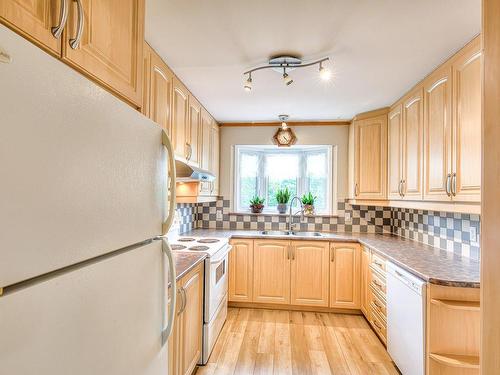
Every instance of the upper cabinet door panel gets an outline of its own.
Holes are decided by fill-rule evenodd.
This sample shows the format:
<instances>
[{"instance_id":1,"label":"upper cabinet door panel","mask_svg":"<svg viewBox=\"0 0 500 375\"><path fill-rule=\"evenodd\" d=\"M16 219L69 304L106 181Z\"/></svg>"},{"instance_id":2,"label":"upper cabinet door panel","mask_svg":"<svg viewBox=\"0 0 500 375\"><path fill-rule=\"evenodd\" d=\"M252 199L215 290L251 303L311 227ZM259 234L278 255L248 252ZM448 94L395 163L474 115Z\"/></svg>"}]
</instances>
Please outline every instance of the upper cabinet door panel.
<instances>
[{"instance_id":1,"label":"upper cabinet door panel","mask_svg":"<svg viewBox=\"0 0 500 375\"><path fill-rule=\"evenodd\" d=\"M387 141L387 115L384 115L362 120L355 123L355 168L356 182L355 191L356 199L386 199Z\"/></svg>"},{"instance_id":2,"label":"upper cabinet door panel","mask_svg":"<svg viewBox=\"0 0 500 375\"><path fill-rule=\"evenodd\" d=\"M402 123L402 105L398 103L391 111L388 116L388 199L402 199L400 194L402 175Z\"/></svg>"},{"instance_id":3,"label":"upper cabinet door panel","mask_svg":"<svg viewBox=\"0 0 500 375\"><path fill-rule=\"evenodd\" d=\"M142 105L142 60L144 33L144 0L82 0L84 12L84 21L83 32L79 47L75 49L70 47L69 40L76 37L79 14L76 1L70 1L70 9L63 47L63 58L71 64L97 79L116 93L139 107Z\"/></svg>"},{"instance_id":4,"label":"upper cabinet door panel","mask_svg":"<svg viewBox=\"0 0 500 375\"><path fill-rule=\"evenodd\" d=\"M199 102L191 95L189 95L189 112L187 142L189 163L192 165L199 166L200 164L200 159L201 155L200 151L201 143L201 106Z\"/></svg>"},{"instance_id":5,"label":"upper cabinet door panel","mask_svg":"<svg viewBox=\"0 0 500 375\"><path fill-rule=\"evenodd\" d=\"M403 105L403 158L404 162L403 167L403 190L404 198L413 199L422 199L422 178L423 164L422 151L423 129L423 97L422 90L420 87L408 96Z\"/></svg>"},{"instance_id":6,"label":"upper cabinet door panel","mask_svg":"<svg viewBox=\"0 0 500 375\"><path fill-rule=\"evenodd\" d=\"M19 33L43 48L59 56L61 52L61 39L56 39L51 32L52 27L56 27L59 23L61 0L0 0L0 20Z\"/></svg>"},{"instance_id":7,"label":"upper cabinet door panel","mask_svg":"<svg viewBox=\"0 0 500 375\"><path fill-rule=\"evenodd\" d=\"M174 76L174 81L172 103L172 123L173 145L176 156L186 160L187 152L187 148L186 144L188 139L187 137L188 115L188 100L189 94L186 87Z\"/></svg>"},{"instance_id":8,"label":"upper cabinet door panel","mask_svg":"<svg viewBox=\"0 0 500 375\"><path fill-rule=\"evenodd\" d=\"M171 134L171 109L173 85L173 73L166 65L157 54L153 52L151 56L150 85L150 113L149 117L163 128L170 137Z\"/></svg>"},{"instance_id":9,"label":"upper cabinet door panel","mask_svg":"<svg viewBox=\"0 0 500 375\"><path fill-rule=\"evenodd\" d=\"M210 171L215 175L216 179L212 183L212 188L211 195L217 196L219 191L219 180L220 158L220 132L219 125L214 121L212 122L211 139L211 152Z\"/></svg>"},{"instance_id":10,"label":"upper cabinet door panel","mask_svg":"<svg viewBox=\"0 0 500 375\"><path fill-rule=\"evenodd\" d=\"M481 179L481 64L481 55L479 39L477 39L468 46L452 65L454 83L453 96L454 118L453 117L454 169L455 174L453 183L454 199L458 201L480 201Z\"/></svg>"},{"instance_id":11,"label":"upper cabinet door panel","mask_svg":"<svg viewBox=\"0 0 500 375\"><path fill-rule=\"evenodd\" d=\"M424 193L424 200L432 200L445 201L450 199L447 192L448 175L451 169L451 70L448 66L437 71L427 78L424 83Z\"/></svg>"}]
</instances>

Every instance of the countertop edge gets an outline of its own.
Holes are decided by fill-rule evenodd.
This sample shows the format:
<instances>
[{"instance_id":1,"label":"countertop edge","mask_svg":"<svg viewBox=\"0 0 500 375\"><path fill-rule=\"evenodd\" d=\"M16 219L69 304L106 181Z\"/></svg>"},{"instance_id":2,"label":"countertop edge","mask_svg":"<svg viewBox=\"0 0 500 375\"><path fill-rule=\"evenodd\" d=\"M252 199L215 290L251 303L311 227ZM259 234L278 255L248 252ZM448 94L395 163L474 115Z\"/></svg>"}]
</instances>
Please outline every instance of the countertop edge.
<instances>
[{"instance_id":1,"label":"countertop edge","mask_svg":"<svg viewBox=\"0 0 500 375\"><path fill-rule=\"evenodd\" d=\"M180 280L197 266L207 258L207 254L203 253L203 256L199 257L192 263L187 267L182 269L182 272L177 272L177 269L176 272L176 282L178 282Z\"/></svg>"}]
</instances>

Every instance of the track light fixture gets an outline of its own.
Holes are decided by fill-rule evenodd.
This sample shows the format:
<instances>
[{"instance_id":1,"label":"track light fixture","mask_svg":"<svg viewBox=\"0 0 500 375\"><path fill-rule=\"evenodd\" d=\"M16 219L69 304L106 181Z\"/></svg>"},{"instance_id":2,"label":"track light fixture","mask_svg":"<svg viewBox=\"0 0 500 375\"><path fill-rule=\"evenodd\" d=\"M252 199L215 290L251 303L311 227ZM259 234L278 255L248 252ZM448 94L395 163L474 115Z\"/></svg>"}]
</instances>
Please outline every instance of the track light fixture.
<instances>
[{"instance_id":1,"label":"track light fixture","mask_svg":"<svg viewBox=\"0 0 500 375\"><path fill-rule=\"evenodd\" d=\"M328 81L332 76L332 72L327 68L322 65L331 59L327 57L307 63L305 63L299 58L295 56L278 56L270 59L267 65L262 66L251 69L243 73L247 78L244 85L244 89L247 91L252 91L252 79L251 74L257 70L268 69L272 69L279 72L282 73L283 80L286 86L289 86L295 81L287 72L294 70L294 69L307 67L315 65L319 65L319 74L322 80Z\"/></svg>"}]
</instances>

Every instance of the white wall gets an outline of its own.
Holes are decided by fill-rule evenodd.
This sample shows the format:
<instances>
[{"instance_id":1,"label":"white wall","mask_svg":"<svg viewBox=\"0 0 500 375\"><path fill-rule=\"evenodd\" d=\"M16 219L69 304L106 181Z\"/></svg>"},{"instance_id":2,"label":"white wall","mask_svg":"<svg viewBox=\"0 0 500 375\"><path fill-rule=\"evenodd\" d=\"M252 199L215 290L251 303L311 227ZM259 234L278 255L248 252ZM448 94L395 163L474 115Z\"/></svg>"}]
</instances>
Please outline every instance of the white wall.
<instances>
[{"instance_id":1,"label":"white wall","mask_svg":"<svg viewBox=\"0 0 500 375\"><path fill-rule=\"evenodd\" d=\"M250 125L241 127L221 127L220 138L221 142L220 157L220 194L226 199L232 199L232 186L233 182L232 169L234 157L234 145L266 145L273 144L272 138L278 127L266 126L253 127ZM348 149L349 125L343 125L341 126L294 126L292 127L297 137L297 145L331 145L336 146L337 154L337 178L338 182L337 191L337 199L341 200L347 197L348 181Z\"/></svg>"}]
</instances>

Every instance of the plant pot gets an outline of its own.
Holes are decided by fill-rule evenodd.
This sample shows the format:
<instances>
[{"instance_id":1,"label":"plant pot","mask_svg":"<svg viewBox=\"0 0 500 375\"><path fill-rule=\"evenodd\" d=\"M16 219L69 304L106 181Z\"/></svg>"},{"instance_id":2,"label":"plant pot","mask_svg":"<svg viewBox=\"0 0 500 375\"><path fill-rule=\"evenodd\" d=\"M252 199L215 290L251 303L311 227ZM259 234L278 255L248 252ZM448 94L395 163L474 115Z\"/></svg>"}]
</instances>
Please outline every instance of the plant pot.
<instances>
[{"instance_id":1,"label":"plant pot","mask_svg":"<svg viewBox=\"0 0 500 375\"><path fill-rule=\"evenodd\" d=\"M280 203L278 204L277 205L277 209L279 214L285 214L287 210L288 206L288 204L286 203L282 204L284 203Z\"/></svg>"},{"instance_id":2,"label":"plant pot","mask_svg":"<svg viewBox=\"0 0 500 375\"><path fill-rule=\"evenodd\" d=\"M305 216L313 216L315 214L315 210L314 205L304 205L303 208L303 212Z\"/></svg>"},{"instance_id":3,"label":"plant pot","mask_svg":"<svg viewBox=\"0 0 500 375\"><path fill-rule=\"evenodd\" d=\"M251 205L250 208L251 208L251 212L254 213L262 213L264 206L265 205Z\"/></svg>"}]
</instances>

